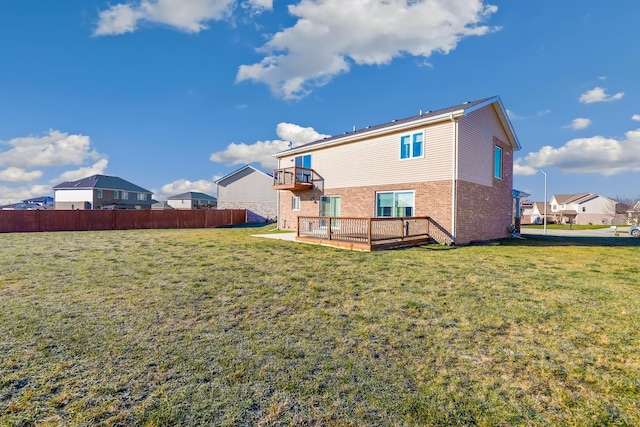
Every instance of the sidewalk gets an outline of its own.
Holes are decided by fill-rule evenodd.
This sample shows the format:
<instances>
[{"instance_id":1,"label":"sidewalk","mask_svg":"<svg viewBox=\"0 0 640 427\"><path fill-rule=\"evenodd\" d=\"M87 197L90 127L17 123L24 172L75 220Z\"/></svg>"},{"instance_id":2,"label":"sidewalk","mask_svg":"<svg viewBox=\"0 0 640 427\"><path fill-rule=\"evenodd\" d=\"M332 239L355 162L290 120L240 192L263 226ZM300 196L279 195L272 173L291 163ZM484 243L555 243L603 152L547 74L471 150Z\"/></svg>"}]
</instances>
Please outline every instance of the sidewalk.
<instances>
[{"instance_id":1,"label":"sidewalk","mask_svg":"<svg viewBox=\"0 0 640 427\"><path fill-rule=\"evenodd\" d=\"M610 228L573 230L547 229L546 235L551 236L580 237L631 237L628 233L629 226L617 226L616 231L610 227ZM545 235L544 230L541 228L522 228L520 235ZM615 235L617 232L618 236Z\"/></svg>"}]
</instances>

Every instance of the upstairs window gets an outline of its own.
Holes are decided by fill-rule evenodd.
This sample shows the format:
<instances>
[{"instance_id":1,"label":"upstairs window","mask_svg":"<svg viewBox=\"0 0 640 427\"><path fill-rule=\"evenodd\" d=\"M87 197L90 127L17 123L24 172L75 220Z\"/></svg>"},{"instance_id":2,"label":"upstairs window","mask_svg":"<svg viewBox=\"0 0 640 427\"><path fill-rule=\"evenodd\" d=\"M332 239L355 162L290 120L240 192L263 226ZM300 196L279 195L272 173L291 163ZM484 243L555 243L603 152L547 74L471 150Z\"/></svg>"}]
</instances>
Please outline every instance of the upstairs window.
<instances>
[{"instance_id":1,"label":"upstairs window","mask_svg":"<svg viewBox=\"0 0 640 427\"><path fill-rule=\"evenodd\" d=\"M494 177L500 179L504 178L503 177L503 168L502 163L503 151L501 147L495 145L494 150Z\"/></svg>"},{"instance_id":2,"label":"upstairs window","mask_svg":"<svg viewBox=\"0 0 640 427\"><path fill-rule=\"evenodd\" d=\"M147 199L147 194L143 193L138 193L137 198L137 200L144 201L148 200Z\"/></svg>"},{"instance_id":3,"label":"upstairs window","mask_svg":"<svg viewBox=\"0 0 640 427\"><path fill-rule=\"evenodd\" d=\"M121 192L121 197L123 200L127 200L128 198L128 192L124 191Z\"/></svg>"},{"instance_id":4,"label":"upstairs window","mask_svg":"<svg viewBox=\"0 0 640 427\"><path fill-rule=\"evenodd\" d=\"M115 190L114 189L113 195L114 193L114 199L118 199L119 197L119 191Z\"/></svg>"},{"instance_id":5,"label":"upstairs window","mask_svg":"<svg viewBox=\"0 0 640 427\"><path fill-rule=\"evenodd\" d=\"M102 198L103 196L103 191L102 189L98 189L97 192L97 198Z\"/></svg>"},{"instance_id":6,"label":"upstairs window","mask_svg":"<svg viewBox=\"0 0 640 427\"><path fill-rule=\"evenodd\" d=\"M417 133L410 135L404 135L400 137L400 158L403 159L416 158L423 157L423 133Z\"/></svg>"}]
</instances>

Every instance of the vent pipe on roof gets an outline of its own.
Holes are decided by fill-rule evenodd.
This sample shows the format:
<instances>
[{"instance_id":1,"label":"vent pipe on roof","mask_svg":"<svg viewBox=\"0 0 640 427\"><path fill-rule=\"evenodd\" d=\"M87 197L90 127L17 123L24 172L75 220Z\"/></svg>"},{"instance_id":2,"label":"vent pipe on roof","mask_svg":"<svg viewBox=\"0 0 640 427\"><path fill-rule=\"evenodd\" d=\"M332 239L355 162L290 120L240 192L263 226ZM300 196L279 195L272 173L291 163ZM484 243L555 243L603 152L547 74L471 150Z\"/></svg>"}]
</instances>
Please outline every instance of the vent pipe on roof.
<instances>
[{"instance_id":1,"label":"vent pipe on roof","mask_svg":"<svg viewBox=\"0 0 640 427\"><path fill-rule=\"evenodd\" d=\"M357 131L356 130L356 126L354 124L353 126L353 132Z\"/></svg>"},{"instance_id":2,"label":"vent pipe on roof","mask_svg":"<svg viewBox=\"0 0 640 427\"><path fill-rule=\"evenodd\" d=\"M422 116L423 114L423 112L421 108L419 111L419 115Z\"/></svg>"}]
</instances>

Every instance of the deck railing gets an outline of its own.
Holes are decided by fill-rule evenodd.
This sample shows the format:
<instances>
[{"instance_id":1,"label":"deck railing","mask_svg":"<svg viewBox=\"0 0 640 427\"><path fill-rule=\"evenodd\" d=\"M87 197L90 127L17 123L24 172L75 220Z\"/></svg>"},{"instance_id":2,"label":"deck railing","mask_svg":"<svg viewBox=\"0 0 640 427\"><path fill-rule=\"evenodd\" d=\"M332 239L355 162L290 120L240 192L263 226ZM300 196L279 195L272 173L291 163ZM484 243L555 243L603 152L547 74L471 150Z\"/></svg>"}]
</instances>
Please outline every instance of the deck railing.
<instances>
[{"instance_id":1,"label":"deck railing","mask_svg":"<svg viewBox=\"0 0 640 427\"><path fill-rule=\"evenodd\" d=\"M429 239L429 217L372 218L334 217L312 217L298 216L297 237L303 240L316 240L330 242L335 242L337 246L355 245L361 248L372 250L378 246L395 247L425 241Z\"/></svg>"},{"instance_id":2,"label":"deck railing","mask_svg":"<svg viewBox=\"0 0 640 427\"><path fill-rule=\"evenodd\" d=\"M309 168L297 167L290 167L288 168L283 168L274 170L273 175L273 188L276 189L290 189L289 190L309 189L313 188L314 170Z\"/></svg>"}]
</instances>

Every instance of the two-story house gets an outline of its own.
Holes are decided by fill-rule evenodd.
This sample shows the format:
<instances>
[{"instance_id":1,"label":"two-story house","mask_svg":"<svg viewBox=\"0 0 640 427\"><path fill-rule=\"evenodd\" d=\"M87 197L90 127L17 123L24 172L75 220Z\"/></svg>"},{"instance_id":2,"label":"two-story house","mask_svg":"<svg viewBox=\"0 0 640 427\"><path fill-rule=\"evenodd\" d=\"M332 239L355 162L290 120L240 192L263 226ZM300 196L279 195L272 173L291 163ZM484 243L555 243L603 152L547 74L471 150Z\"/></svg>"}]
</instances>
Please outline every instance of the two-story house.
<instances>
[{"instance_id":1,"label":"two-story house","mask_svg":"<svg viewBox=\"0 0 640 427\"><path fill-rule=\"evenodd\" d=\"M153 202L151 192L119 177L102 175L94 175L76 181L64 182L53 187L55 210L125 209L150 209Z\"/></svg>"},{"instance_id":2,"label":"two-story house","mask_svg":"<svg viewBox=\"0 0 640 427\"><path fill-rule=\"evenodd\" d=\"M280 229L297 229L299 217L316 216L325 218L356 217L360 218L429 217L431 238L445 244L464 244L507 237L512 223L513 200L512 189L513 152L520 149L520 145L500 98L496 96L433 111L422 112L415 116L361 129L316 141L275 154L280 164L275 172L273 188L278 190L278 225Z\"/></svg>"},{"instance_id":3,"label":"two-story house","mask_svg":"<svg viewBox=\"0 0 640 427\"><path fill-rule=\"evenodd\" d=\"M557 195L553 195L550 202L551 208L550 214L553 215L555 221L559 223L588 224L613 224L616 217L616 201L600 195L591 193L579 193L581 194Z\"/></svg>"}]
</instances>

